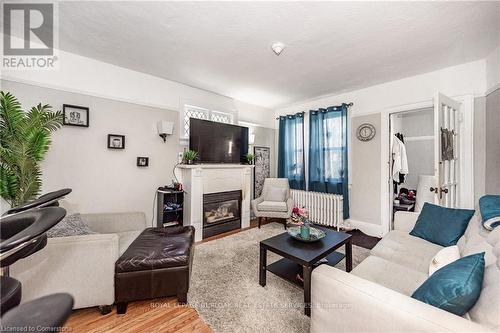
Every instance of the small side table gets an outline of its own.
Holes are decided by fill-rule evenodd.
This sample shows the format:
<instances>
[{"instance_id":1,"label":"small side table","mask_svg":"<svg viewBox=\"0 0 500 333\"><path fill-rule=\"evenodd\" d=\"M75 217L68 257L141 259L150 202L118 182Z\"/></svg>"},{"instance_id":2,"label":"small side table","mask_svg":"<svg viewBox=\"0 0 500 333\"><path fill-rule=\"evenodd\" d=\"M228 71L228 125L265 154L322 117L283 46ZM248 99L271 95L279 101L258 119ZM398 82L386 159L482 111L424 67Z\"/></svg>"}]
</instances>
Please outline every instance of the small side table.
<instances>
[{"instance_id":1,"label":"small side table","mask_svg":"<svg viewBox=\"0 0 500 333\"><path fill-rule=\"evenodd\" d=\"M311 312L311 275L313 270L323 258L327 259L326 264L334 266L345 258L346 272L352 271L352 250L351 235L343 232L339 232L316 226L326 232L326 237L316 242L310 243L305 243L294 239L287 233L283 233L260 242L259 284L264 287L266 284L266 272L269 271L276 275L297 285L303 287L304 291L304 311L305 315L310 316ZM267 251L274 252L284 258L267 266ZM303 283L298 283L296 277L298 273L302 273L304 279ZM335 250L345 245L345 255Z\"/></svg>"}]
</instances>

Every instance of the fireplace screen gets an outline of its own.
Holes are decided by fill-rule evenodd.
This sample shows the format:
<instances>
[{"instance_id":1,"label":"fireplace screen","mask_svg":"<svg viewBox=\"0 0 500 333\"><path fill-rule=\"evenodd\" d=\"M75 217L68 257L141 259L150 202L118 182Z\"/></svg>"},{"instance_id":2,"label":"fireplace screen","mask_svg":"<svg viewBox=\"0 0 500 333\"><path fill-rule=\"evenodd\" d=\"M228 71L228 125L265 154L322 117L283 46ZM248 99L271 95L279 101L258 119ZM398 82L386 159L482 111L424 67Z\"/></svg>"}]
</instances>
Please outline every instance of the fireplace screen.
<instances>
[{"instance_id":1,"label":"fireplace screen","mask_svg":"<svg viewBox=\"0 0 500 333\"><path fill-rule=\"evenodd\" d=\"M205 204L204 210L204 214L205 220L207 225L235 219L240 217L238 216L239 210L239 204L238 200L226 200L228 201L213 203L209 203Z\"/></svg>"},{"instance_id":2,"label":"fireplace screen","mask_svg":"<svg viewBox=\"0 0 500 333\"><path fill-rule=\"evenodd\" d=\"M209 229L218 228L226 229L221 225L227 225L227 228L237 226L239 226L241 219L241 191L226 191L228 192L223 192L204 194L203 207L203 227ZM211 231L215 231L215 229Z\"/></svg>"},{"instance_id":3,"label":"fireplace screen","mask_svg":"<svg viewBox=\"0 0 500 333\"><path fill-rule=\"evenodd\" d=\"M203 194L203 238L205 238L236 229L241 228L241 190L236 191L232 191L212 193Z\"/></svg>"}]
</instances>

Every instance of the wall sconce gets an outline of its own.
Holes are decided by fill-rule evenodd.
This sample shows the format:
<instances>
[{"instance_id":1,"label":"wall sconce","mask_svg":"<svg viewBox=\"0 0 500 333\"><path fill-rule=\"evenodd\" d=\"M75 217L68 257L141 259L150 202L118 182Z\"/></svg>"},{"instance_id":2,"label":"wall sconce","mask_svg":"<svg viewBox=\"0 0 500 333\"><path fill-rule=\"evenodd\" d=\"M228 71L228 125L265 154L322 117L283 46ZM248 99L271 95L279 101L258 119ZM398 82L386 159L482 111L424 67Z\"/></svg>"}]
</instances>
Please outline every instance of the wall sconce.
<instances>
[{"instance_id":1,"label":"wall sconce","mask_svg":"<svg viewBox=\"0 0 500 333\"><path fill-rule=\"evenodd\" d=\"M255 138L255 134L253 133L252 132L249 136L249 144L252 145L254 144Z\"/></svg>"},{"instance_id":2,"label":"wall sconce","mask_svg":"<svg viewBox=\"0 0 500 333\"><path fill-rule=\"evenodd\" d=\"M173 134L173 131L174 123L169 121L159 121L157 124L158 135L166 142L166 138L168 134L169 135Z\"/></svg>"}]
</instances>

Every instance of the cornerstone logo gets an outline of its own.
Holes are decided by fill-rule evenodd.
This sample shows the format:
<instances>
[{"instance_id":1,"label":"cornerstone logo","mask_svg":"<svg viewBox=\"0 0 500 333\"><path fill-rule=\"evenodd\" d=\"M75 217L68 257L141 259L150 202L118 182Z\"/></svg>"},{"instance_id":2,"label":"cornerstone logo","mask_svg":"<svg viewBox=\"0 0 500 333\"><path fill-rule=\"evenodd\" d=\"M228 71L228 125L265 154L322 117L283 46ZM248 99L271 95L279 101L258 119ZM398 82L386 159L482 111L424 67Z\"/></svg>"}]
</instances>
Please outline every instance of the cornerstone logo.
<instances>
[{"instance_id":1,"label":"cornerstone logo","mask_svg":"<svg viewBox=\"0 0 500 333\"><path fill-rule=\"evenodd\" d=\"M41 69L48 70L56 68L57 58L55 51L56 34L54 26L55 18L55 7L54 3L3 3L3 46L2 69Z\"/></svg>"}]
</instances>

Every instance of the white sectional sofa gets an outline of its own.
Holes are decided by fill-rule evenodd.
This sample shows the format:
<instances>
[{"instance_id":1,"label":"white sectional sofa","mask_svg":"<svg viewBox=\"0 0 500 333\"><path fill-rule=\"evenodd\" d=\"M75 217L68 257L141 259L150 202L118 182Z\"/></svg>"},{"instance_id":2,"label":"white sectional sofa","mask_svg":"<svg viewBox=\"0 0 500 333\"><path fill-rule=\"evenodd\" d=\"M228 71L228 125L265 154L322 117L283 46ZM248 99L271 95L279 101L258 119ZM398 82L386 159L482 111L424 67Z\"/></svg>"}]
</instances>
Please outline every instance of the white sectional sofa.
<instances>
[{"instance_id":1,"label":"white sectional sofa","mask_svg":"<svg viewBox=\"0 0 500 333\"><path fill-rule=\"evenodd\" d=\"M481 295L474 307L463 317L461 317L411 298L412 293L427 279L429 266L433 257L442 247L413 236L409 235L418 217L418 213L396 212L395 229L387 234L371 251L371 255L361 263L350 273L325 265L319 267L312 272L312 304L311 333L328 332L485 332L491 331L500 332L500 227L490 232L483 228L477 215L473 217L464 235L457 244L462 257L484 251L486 265Z\"/></svg>"},{"instance_id":2,"label":"white sectional sofa","mask_svg":"<svg viewBox=\"0 0 500 333\"><path fill-rule=\"evenodd\" d=\"M75 301L73 309L104 305L112 305L114 301L114 266L116 261L138 235L147 227L144 213L129 213L81 214L82 219L96 234L76 236L49 238L47 245L44 249L29 257L19 261L10 267L10 275L22 282L22 303L45 295L58 292L66 292L72 295Z\"/></svg>"}]
</instances>

